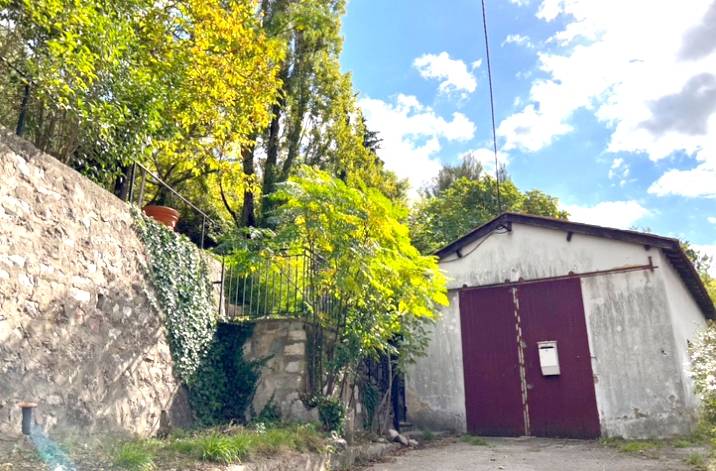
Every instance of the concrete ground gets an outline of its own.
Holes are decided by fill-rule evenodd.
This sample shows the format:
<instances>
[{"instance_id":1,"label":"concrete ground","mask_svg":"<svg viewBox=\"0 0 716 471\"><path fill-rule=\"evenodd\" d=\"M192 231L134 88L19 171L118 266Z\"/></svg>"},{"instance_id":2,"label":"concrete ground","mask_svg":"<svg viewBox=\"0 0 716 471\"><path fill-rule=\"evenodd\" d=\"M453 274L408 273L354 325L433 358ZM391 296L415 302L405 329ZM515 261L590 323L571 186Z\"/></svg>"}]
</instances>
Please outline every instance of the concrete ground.
<instances>
[{"instance_id":1,"label":"concrete ground","mask_svg":"<svg viewBox=\"0 0 716 471\"><path fill-rule=\"evenodd\" d=\"M412 471L423 470L456 471L489 471L498 470L515 471L568 470L591 471L647 471L658 470L683 471L696 469L686 463L686 458L695 450L666 448L647 454L621 452L616 449L605 446L596 441L549 439L527 437L523 438L485 438L487 445L475 445L455 440L446 441L434 446L408 451L387 461L369 466L365 470L378 471Z\"/></svg>"}]
</instances>

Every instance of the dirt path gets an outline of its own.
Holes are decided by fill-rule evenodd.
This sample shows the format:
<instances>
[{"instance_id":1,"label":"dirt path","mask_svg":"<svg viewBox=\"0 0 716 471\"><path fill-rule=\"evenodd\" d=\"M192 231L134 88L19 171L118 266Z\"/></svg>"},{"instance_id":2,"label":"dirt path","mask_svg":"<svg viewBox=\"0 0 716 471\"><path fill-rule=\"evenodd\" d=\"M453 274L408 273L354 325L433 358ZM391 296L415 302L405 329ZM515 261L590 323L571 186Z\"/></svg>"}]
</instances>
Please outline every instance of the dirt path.
<instances>
[{"instance_id":1,"label":"dirt path","mask_svg":"<svg viewBox=\"0 0 716 471\"><path fill-rule=\"evenodd\" d=\"M689 449L664 449L656 451L647 456L631 453L625 453L602 445L594 441L529 438L486 438L487 446L478 446L458 441L452 441L438 446L409 451L393 458L388 462L375 464L365 469L373 471L412 471L423 470L456 471L491 471L495 470L516 471L568 470L591 471L650 471L654 470L685 471L694 469L685 463L685 459L689 454Z\"/></svg>"}]
</instances>

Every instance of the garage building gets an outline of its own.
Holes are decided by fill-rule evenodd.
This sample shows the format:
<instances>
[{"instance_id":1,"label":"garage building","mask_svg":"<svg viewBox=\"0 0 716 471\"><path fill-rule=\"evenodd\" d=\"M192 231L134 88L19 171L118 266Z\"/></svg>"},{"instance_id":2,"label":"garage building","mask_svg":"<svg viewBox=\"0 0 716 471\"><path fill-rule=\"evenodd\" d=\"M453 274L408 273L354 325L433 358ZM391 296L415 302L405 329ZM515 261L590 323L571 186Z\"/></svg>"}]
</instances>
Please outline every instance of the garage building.
<instances>
[{"instance_id":1,"label":"garage building","mask_svg":"<svg viewBox=\"0 0 716 471\"><path fill-rule=\"evenodd\" d=\"M442 270L448 276L449 302L434 328L426 356L413 365L405 377L408 420L419 427L495 436L545 436L583 438L618 436L627 438L660 437L688 434L694 427L698 403L688 373L688 343L708 319L714 319L715 309L699 277L676 239L567 221L506 212L437 252Z\"/></svg>"}]
</instances>

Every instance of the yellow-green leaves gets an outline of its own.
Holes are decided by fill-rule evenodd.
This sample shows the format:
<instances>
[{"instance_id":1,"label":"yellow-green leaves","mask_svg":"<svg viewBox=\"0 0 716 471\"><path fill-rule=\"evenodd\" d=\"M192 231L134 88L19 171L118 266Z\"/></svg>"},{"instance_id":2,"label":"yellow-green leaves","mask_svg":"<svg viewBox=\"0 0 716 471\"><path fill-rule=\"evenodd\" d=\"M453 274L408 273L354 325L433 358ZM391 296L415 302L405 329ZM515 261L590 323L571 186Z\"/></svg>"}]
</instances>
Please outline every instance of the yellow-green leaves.
<instances>
[{"instance_id":1,"label":"yellow-green leaves","mask_svg":"<svg viewBox=\"0 0 716 471\"><path fill-rule=\"evenodd\" d=\"M0 30L0 44L4 58L32 84L25 137L34 141L38 146L81 169L91 165L97 178L109 184L119 168L134 158L142 160L172 184L224 170L229 173L228 180L238 180L242 173L240 160L234 156L266 127L279 85L277 70L283 54L283 46L263 31L257 17L257 0L179 0L171 2L158 2L151 0L21 0L16 2L2 2L0 16L9 28ZM0 91L9 96L19 96L21 85L16 75L0 77ZM13 125L17 115L11 111L3 124ZM10 110L18 108L19 102L6 104Z\"/></svg>"},{"instance_id":2,"label":"yellow-green leaves","mask_svg":"<svg viewBox=\"0 0 716 471\"><path fill-rule=\"evenodd\" d=\"M404 209L395 206L378 190L368 187L352 187L324 172L303 166L298 173L279 189L275 197L283 201L278 211L278 243L305 246L326 259L326 265L319 270L320 282L332 291L347 306L344 336L357 340L367 354L389 350L392 342L399 336L406 342L415 334L414 323L435 318L437 307L447 303L444 277L440 272L434 257L422 256L411 243L406 226L400 222Z\"/></svg>"}]
</instances>

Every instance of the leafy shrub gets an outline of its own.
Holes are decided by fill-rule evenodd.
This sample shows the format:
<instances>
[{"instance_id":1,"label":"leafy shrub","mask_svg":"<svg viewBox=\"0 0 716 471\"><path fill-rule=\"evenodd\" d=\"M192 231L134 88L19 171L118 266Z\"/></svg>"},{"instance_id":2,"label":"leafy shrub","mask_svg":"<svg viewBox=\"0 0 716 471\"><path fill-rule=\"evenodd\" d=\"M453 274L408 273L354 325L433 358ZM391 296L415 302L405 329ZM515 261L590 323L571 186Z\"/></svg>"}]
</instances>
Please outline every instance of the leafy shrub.
<instances>
[{"instance_id":1,"label":"leafy shrub","mask_svg":"<svg viewBox=\"0 0 716 471\"><path fill-rule=\"evenodd\" d=\"M269 400L260 412L254 419L253 422L260 423L266 425L271 425L278 424L281 420L281 414L279 406L274 402L274 398L273 394Z\"/></svg>"},{"instance_id":2,"label":"leafy shrub","mask_svg":"<svg viewBox=\"0 0 716 471\"><path fill-rule=\"evenodd\" d=\"M334 431L341 435L343 434L345 422L345 410L344 406L340 400L335 398L323 397L318 402L318 406L319 418L325 431Z\"/></svg>"},{"instance_id":3,"label":"leafy shrub","mask_svg":"<svg viewBox=\"0 0 716 471\"><path fill-rule=\"evenodd\" d=\"M244 359L242 347L251 334L253 325L218 325L206 259L207 255L203 253L188 239L143 216L136 211L134 227L149 254L149 274L158 299L157 309L165 313L165 322L168 340L177 375L188 388L190 403L200 425L212 425L231 421L244 422L245 412L253 397L262 362L249 362Z\"/></svg>"},{"instance_id":4,"label":"leafy shrub","mask_svg":"<svg viewBox=\"0 0 716 471\"><path fill-rule=\"evenodd\" d=\"M154 460L154 453L146 444L139 442L128 442L121 445L114 455L113 460L114 466L130 471L153 471L157 469Z\"/></svg>"},{"instance_id":5,"label":"leafy shrub","mask_svg":"<svg viewBox=\"0 0 716 471\"><path fill-rule=\"evenodd\" d=\"M689 351L691 359L691 372L695 388L701 399L702 407L702 422L700 426L706 436L711 436L714 446L716 446L716 403L716 323L710 320L705 329L698 333L692 342ZM707 465L707 469L716 471L716 457L711 456Z\"/></svg>"},{"instance_id":6,"label":"leafy shrub","mask_svg":"<svg viewBox=\"0 0 716 471\"><path fill-rule=\"evenodd\" d=\"M695 387L702 400L703 412L703 419L712 427L716 427L716 324L710 321L706 328L701 331L693 340L690 348L691 364L691 371Z\"/></svg>"}]
</instances>

